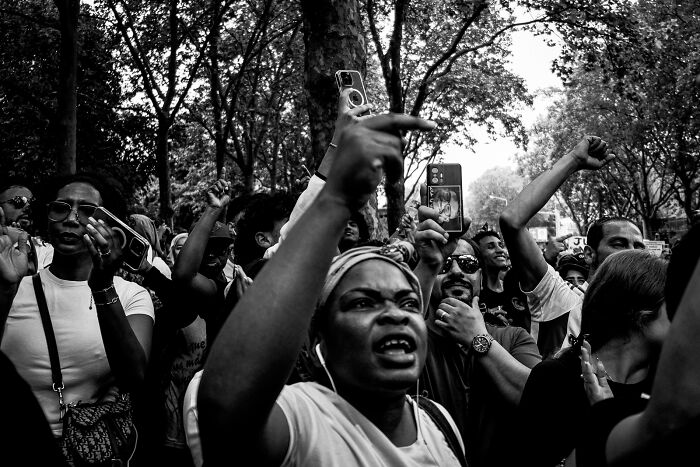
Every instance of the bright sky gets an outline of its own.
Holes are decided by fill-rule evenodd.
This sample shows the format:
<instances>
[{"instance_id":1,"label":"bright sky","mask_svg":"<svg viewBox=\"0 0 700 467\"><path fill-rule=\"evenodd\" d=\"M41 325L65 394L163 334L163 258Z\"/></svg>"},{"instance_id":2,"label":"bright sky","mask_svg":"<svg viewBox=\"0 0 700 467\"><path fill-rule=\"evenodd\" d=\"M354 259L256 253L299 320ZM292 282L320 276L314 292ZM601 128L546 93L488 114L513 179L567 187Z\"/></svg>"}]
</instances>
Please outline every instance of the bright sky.
<instances>
[{"instance_id":1,"label":"bright sky","mask_svg":"<svg viewBox=\"0 0 700 467\"><path fill-rule=\"evenodd\" d=\"M550 48L546 44L544 39L526 31L516 31L512 36L512 47L511 70L524 78L527 87L531 94L536 95L538 90L554 87L561 88L561 81L551 71L551 63L560 53L559 47ZM522 150L517 148L511 139L505 138L491 139L484 129L478 129L473 130L478 143L471 150L461 148L455 145L446 147L444 162L458 162L462 164L463 174L463 184L465 188L488 169L497 166L516 167L513 155ZM527 127L531 126L539 116L545 114L550 101L543 97L537 97L532 108L522 108L523 123Z\"/></svg>"}]
</instances>

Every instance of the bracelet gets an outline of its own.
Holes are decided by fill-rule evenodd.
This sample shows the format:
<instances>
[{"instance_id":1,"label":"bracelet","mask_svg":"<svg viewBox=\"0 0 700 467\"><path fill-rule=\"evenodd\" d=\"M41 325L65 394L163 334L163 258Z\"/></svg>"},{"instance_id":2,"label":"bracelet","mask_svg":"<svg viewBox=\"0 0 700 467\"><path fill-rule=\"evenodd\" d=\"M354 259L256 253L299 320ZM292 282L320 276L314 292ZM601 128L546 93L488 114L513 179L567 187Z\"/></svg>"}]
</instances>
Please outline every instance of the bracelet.
<instances>
[{"instance_id":1,"label":"bracelet","mask_svg":"<svg viewBox=\"0 0 700 467\"><path fill-rule=\"evenodd\" d=\"M115 303L120 300L117 294L116 296L112 298L112 299L105 302L100 302L96 300L95 301L95 305L98 306L105 306L110 305Z\"/></svg>"},{"instance_id":2,"label":"bracelet","mask_svg":"<svg viewBox=\"0 0 700 467\"><path fill-rule=\"evenodd\" d=\"M320 172L316 171L315 174L315 176L325 182L326 180L327 182L327 178L326 176L321 174Z\"/></svg>"},{"instance_id":3,"label":"bracelet","mask_svg":"<svg viewBox=\"0 0 700 467\"><path fill-rule=\"evenodd\" d=\"M105 288L106 289L96 290L92 291L93 295L96 294L105 294L111 291L115 291L114 286L114 284L111 284L111 285Z\"/></svg>"},{"instance_id":4,"label":"bracelet","mask_svg":"<svg viewBox=\"0 0 700 467\"><path fill-rule=\"evenodd\" d=\"M92 292L92 296L94 299L96 305L107 305L112 304L119 300L119 297L115 289L113 284L108 287L101 290L97 290Z\"/></svg>"},{"instance_id":5,"label":"bracelet","mask_svg":"<svg viewBox=\"0 0 700 467\"><path fill-rule=\"evenodd\" d=\"M328 144L330 145L329 146L335 149L336 147L337 149L337 144L336 144L332 142Z\"/></svg>"}]
</instances>

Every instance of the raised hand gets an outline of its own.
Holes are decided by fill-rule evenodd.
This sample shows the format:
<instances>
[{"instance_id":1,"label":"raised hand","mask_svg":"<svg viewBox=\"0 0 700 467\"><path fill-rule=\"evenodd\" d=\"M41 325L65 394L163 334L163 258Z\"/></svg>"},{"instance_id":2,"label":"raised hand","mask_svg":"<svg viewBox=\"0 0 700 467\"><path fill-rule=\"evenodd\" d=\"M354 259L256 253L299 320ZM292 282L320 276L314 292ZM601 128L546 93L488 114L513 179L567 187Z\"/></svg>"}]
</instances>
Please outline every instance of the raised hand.
<instances>
[{"instance_id":1,"label":"raised hand","mask_svg":"<svg viewBox=\"0 0 700 467\"><path fill-rule=\"evenodd\" d=\"M439 213L435 210L429 207L423 205L418 207L418 216L419 222L416 234L415 242L418 254L424 264L432 268L439 269L447 256L451 255L455 250L457 246L457 242L468 230L471 224L471 220L467 215L463 219L463 230L459 233L448 234L438 223L439 217ZM422 202L427 203L425 185L421 185L420 191Z\"/></svg>"},{"instance_id":2,"label":"raised hand","mask_svg":"<svg viewBox=\"0 0 700 467\"><path fill-rule=\"evenodd\" d=\"M343 130L338 143L338 153L331 169L326 187L329 193L351 209L357 210L364 205L379 183L384 172L389 182L396 180L403 170L402 147L400 132L404 130L432 130L437 125L433 122L404 114L384 114L364 119L354 125Z\"/></svg>"},{"instance_id":3,"label":"raised hand","mask_svg":"<svg viewBox=\"0 0 700 467\"><path fill-rule=\"evenodd\" d=\"M86 227L87 233L83 236L83 240L89 251L93 260L93 264L88 281L89 286L93 289L105 289L111 285L115 274L121 265L122 254L121 245L111 228L106 225L103 220L98 221L91 217Z\"/></svg>"},{"instance_id":4,"label":"raised hand","mask_svg":"<svg viewBox=\"0 0 700 467\"><path fill-rule=\"evenodd\" d=\"M592 405L599 401L614 397L609 385L607 379L607 373L602 362L596 359L596 362L591 362L591 348L589 343L584 340L581 350L581 368L584 387L589 403Z\"/></svg>"},{"instance_id":5,"label":"raised hand","mask_svg":"<svg viewBox=\"0 0 700 467\"><path fill-rule=\"evenodd\" d=\"M335 124L334 134L331 143L338 144L340 136L345 128L349 127L363 120L371 117L371 115L361 115L373 108L372 104L365 104L352 108L349 105L348 96L354 90L347 88L340 93L338 100L338 112Z\"/></svg>"},{"instance_id":6,"label":"raised hand","mask_svg":"<svg viewBox=\"0 0 700 467\"><path fill-rule=\"evenodd\" d=\"M229 190L230 192L230 183L221 179L216 182L208 189L206 194L208 207L215 209L220 209L224 207L229 203L230 199Z\"/></svg>"},{"instance_id":7,"label":"raised hand","mask_svg":"<svg viewBox=\"0 0 700 467\"><path fill-rule=\"evenodd\" d=\"M5 287L13 287L18 284L25 275L27 275L29 268L28 254L29 250L28 239L28 234L23 231L19 232L17 240L17 248L14 247L15 241L7 234L8 228L1 225L0 244L0 286Z\"/></svg>"},{"instance_id":8,"label":"raised hand","mask_svg":"<svg viewBox=\"0 0 700 467\"><path fill-rule=\"evenodd\" d=\"M479 304L478 297L474 296L471 306L454 298L446 298L440 304L436 312L436 317L435 324L452 336L457 342L463 345L470 345L474 337L478 335L487 333L486 327L483 315L479 308Z\"/></svg>"},{"instance_id":9,"label":"raised hand","mask_svg":"<svg viewBox=\"0 0 700 467\"><path fill-rule=\"evenodd\" d=\"M234 283L233 285L236 296L236 300L240 299L248 288L252 285L253 281L251 278L246 275L241 266L235 265Z\"/></svg>"},{"instance_id":10,"label":"raised hand","mask_svg":"<svg viewBox=\"0 0 700 467\"><path fill-rule=\"evenodd\" d=\"M544 255L546 261L552 265L556 265L557 258L559 254L567 249L566 245L564 241L574 235L570 233L565 235L557 237L549 236L548 242L546 245Z\"/></svg>"},{"instance_id":11,"label":"raised hand","mask_svg":"<svg viewBox=\"0 0 700 467\"><path fill-rule=\"evenodd\" d=\"M567 154L574 159L579 169L587 169L596 170L601 168L615 158L615 156L609 147L607 142L596 136L587 135Z\"/></svg>"},{"instance_id":12,"label":"raised hand","mask_svg":"<svg viewBox=\"0 0 700 467\"><path fill-rule=\"evenodd\" d=\"M456 241L450 241L450 236L438 223L438 213L433 209L426 206L419 206L418 213L419 223L415 235L415 246L421 261L426 265L436 270L440 268L446 257L453 252L456 247Z\"/></svg>"}]
</instances>

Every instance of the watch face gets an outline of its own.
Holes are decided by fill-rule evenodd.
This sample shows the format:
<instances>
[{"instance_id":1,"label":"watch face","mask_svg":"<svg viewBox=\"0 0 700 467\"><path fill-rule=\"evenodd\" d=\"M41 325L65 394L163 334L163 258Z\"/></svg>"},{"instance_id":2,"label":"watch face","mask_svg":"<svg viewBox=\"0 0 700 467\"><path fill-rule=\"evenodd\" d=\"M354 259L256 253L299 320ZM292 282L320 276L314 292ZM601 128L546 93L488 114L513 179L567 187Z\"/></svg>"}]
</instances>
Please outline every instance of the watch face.
<instances>
[{"instance_id":1,"label":"watch face","mask_svg":"<svg viewBox=\"0 0 700 467\"><path fill-rule=\"evenodd\" d=\"M473 349L478 353L482 354L487 352L489 350L491 342L487 336L479 335L474 337L472 344Z\"/></svg>"}]
</instances>

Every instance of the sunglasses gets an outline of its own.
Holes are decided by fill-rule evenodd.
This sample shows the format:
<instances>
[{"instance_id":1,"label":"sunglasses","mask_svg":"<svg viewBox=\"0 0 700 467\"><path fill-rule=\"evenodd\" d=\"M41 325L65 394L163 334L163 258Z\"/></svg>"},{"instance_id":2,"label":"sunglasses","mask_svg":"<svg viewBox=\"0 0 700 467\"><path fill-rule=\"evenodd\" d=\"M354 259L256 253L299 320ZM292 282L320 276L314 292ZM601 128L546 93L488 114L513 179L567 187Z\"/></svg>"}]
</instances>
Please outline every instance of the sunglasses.
<instances>
[{"instance_id":1,"label":"sunglasses","mask_svg":"<svg viewBox=\"0 0 700 467\"><path fill-rule=\"evenodd\" d=\"M445 274L451 270L454 261L456 260L460 268L464 273L469 274L473 274L480 269L480 265L478 260L475 256L468 254L464 255L452 255L447 257L441 270L439 274Z\"/></svg>"},{"instance_id":2,"label":"sunglasses","mask_svg":"<svg viewBox=\"0 0 700 467\"><path fill-rule=\"evenodd\" d=\"M50 221L56 222L60 222L68 218L73 210L74 210L71 204L61 201L53 201L48 204L48 217ZM89 222L89 217L93 216L97 207L96 205L79 204L75 209L76 214L79 222L86 224Z\"/></svg>"},{"instance_id":3,"label":"sunglasses","mask_svg":"<svg viewBox=\"0 0 700 467\"><path fill-rule=\"evenodd\" d=\"M35 198L31 198L24 196L16 196L0 202L0 204L8 204L12 205L15 209L21 209L29 205L36 200Z\"/></svg>"},{"instance_id":4,"label":"sunglasses","mask_svg":"<svg viewBox=\"0 0 700 467\"><path fill-rule=\"evenodd\" d=\"M205 256L210 254L216 256L220 256L225 254L229 255L233 248L233 244L215 244L217 243L211 244L210 242L205 248Z\"/></svg>"}]
</instances>

